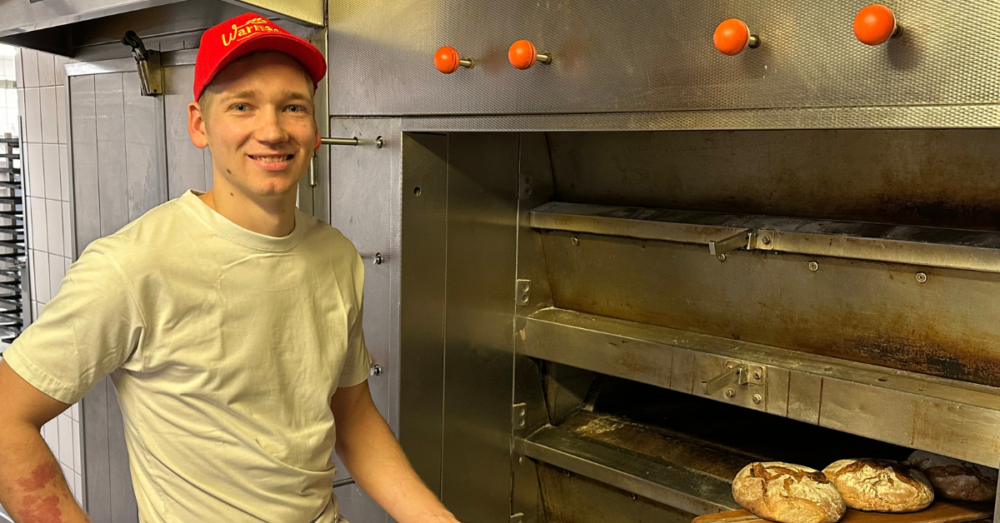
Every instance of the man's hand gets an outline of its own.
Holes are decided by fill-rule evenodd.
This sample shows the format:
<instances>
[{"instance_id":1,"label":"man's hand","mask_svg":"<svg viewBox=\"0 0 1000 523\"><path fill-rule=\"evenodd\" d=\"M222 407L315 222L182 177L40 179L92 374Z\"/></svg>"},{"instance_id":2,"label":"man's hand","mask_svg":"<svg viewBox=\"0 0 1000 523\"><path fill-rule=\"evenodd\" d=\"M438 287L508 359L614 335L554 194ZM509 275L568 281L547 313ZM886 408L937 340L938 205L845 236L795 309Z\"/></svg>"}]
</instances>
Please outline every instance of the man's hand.
<instances>
[{"instance_id":1,"label":"man's hand","mask_svg":"<svg viewBox=\"0 0 1000 523\"><path fill-rule=\"evenodd\" d=\"M395 437L373 404L367 381L355 386L339 388L333 397L331 404L337 429L336 451L356 483L399 523L459 523L420 479L410 465Z\"/></svg>"},{"instance_id":2,"label":"man's hand","mask_svg":"<svg viewBox=\"0 0 1000 523\"><path fill-rule=\"evenodd\" d=\"M70 406L39 391L16 374L4 361L0 360L0 502L16 523L92 523L74 499L58 464L40 433L40 427Z\"/></svg>"}]
</instances>

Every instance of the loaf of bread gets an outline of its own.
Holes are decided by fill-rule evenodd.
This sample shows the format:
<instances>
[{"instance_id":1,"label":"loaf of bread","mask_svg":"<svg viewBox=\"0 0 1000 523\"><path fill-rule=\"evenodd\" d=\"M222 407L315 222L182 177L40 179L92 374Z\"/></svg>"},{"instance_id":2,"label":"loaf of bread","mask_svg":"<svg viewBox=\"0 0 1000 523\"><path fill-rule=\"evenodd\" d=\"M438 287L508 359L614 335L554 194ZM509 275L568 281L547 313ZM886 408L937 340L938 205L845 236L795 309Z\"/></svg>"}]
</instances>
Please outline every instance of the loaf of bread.
<instances>
[{"instance_id":1,"label":"loaf of bread","mask_svg":"<svg viewBox=\"0 0 1000 523\"><path fill-rule=\"evenodd\" d=\"M933 485L938 495L947 499L965 501L987 501L995 498L998 479L998 471L994 469L923 451L916 451L908 458L907 463L925 474Z\"/></svg>"},{"instance_id":2,"label":"loaf of bread","mask_svg":"<svg viewBox=\"0 0 1000 523\"><path fill-rule=\"evenodd\" d=\"M930 482L922 472L905 464L892 461L868 459L847 459L838 461L825 468L823 472L839 491L849 507L858 510L882 512L913 512L921 510L930 505L934 499L934 490Z\"/></svg>"},{"instance_id":3,"label":"loaf of bread","mask_svg":"<svg viewBox=\"0 0 1000 523\"><path fill-rule=\"evenodd\" d=\"M808 467L780 462L756 462L748 465L739 472L733 482L733 497L745 509L761 518L782 523L834 523L840 520L846 511L845 502L837 490L822 473Z\"/></svg>"}]
</instances>

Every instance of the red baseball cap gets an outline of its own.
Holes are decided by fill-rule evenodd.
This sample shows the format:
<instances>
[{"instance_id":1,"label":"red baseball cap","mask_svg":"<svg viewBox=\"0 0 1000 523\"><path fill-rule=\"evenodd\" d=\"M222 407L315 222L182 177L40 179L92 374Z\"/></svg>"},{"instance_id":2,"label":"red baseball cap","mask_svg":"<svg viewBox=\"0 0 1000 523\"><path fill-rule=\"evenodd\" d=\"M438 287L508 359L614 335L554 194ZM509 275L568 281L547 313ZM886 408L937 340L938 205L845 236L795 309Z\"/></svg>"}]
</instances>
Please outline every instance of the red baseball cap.
<instances>
[{"instance_id":1,"label":"red baseball cap","mask_svg":"<svg viewBox=\"0 0 1000 523\"><path fill-rule=\"evenodd\" d=\"M193 90L195 101L199 99L204 90L218 72L234 61L247 54L256 51L268 50L282 52L296 59L308 73L316 86L325 75L327 66L322 53L311 43L288 32L264 17L254 13L246 13L209 28L202 36L196 60Z\"/></svg>"}]
</instances>

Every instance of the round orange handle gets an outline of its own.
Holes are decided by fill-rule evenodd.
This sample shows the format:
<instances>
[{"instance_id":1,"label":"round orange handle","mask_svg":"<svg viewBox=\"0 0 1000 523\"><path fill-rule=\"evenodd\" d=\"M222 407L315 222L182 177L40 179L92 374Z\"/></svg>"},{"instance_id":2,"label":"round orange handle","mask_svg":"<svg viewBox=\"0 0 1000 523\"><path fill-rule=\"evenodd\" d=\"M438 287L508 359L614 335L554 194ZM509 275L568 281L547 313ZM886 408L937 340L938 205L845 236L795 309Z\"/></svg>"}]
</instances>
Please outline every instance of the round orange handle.
<instances>
[{"instance_id":1,"label":"round orange handle","mask_svg":"<svg viewBox=\"0 0 1000 523\"><path fill-rule=\"evenodd\" d=\"M726 20L719 24L716 29L713 37L714 45L721 53L731 56L737 55L749 46L753 46L757 39L755 36L751 35L748 26L741 20L735 18Z\"/></svg>"},{"instance_id":2,"label":"round orange handle","mask_svg":"<svg viewBox=\"0 0 1000 523\"><path fill-rule=\"evenodd\" d=\"M530 68L536 63L538 56L537 50L533 43L527 40L518 40L512 44L509 49L508 56L509 61L516 69L525 70Z\"/></svg>"},{"instance_id":3,"label":"round orange handle","mask_svg":"<svg viewBox=\"0 0 1000 523\"><path fill-rule=\"evenodd\" d=\"M878 4L872 4L860 10L854 20L853 27L855 35L862 43L872 46L881 44L888 40L898 32L898 28L894 14L888 7Z\"/></svg>"},{"instance_id":4,"label":"round orange handle","mask_svg":"<svg viewBox=\"0 0 1000 523\"><path fill-rule=\"evenodd\" d=\"M437 50L434 56L434 64L438 71L445 74L451 74L458 70L460 66L460 55L455 48L448 46L443 46Z\"/></svg>"}]
</instances>

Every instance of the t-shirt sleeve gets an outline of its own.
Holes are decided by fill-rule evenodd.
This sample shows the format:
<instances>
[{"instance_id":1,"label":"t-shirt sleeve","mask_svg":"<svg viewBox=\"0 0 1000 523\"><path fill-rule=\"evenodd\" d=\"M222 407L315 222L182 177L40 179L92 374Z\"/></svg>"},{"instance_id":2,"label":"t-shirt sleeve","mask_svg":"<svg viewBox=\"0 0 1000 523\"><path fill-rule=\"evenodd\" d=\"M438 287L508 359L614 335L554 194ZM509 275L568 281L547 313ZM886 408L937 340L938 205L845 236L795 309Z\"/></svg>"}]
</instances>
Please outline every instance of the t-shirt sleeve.
<instances>
[{"instance_id":1,"label":"t-shirt sleeve","mask_svg":"<svg viewBox=\"0 0 1000 523\"><path fill-rule=\"evenodd\" d=\"M145 329L143 317L119 266L103 253L89 248L69 269L56 296L46 305L37 320L26 329L3 354L3 358L16 373L34 387L57 400L69 404L75 403L106 375L125 364L140 349Z\"/></svg>"},{"instance_id":2,"label":"t-shirt sleeve","mask_svg":"<svg viewBox=\"0 0 1000 523\"><path fill-rule=\"evenodd\" d=\"M347 351L345 356L343 369L339 380L338 387L347 387L357 385L365 381L369 375L371 364L371 359L365 343L363 329L363 303L364 265L356 254L357 258L354 265L355 291L357 298L357 308L358 312L348 332Z\"/></svg>"}]
</instances>

